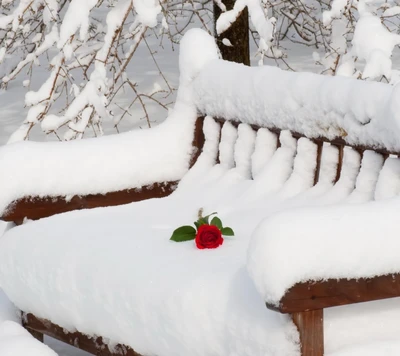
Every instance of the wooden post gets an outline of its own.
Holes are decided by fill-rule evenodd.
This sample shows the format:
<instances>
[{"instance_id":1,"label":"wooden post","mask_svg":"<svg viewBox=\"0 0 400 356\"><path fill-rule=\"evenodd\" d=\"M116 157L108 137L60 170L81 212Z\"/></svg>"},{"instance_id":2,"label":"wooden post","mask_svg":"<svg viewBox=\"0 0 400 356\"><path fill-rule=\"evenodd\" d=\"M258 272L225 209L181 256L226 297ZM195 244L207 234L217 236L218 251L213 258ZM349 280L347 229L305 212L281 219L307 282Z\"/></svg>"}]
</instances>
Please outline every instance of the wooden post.
<instances>
[{"instance_id":1,"label":"wooden post","mask_svg":"<svg viewBox=\"0 0 400 356\"><path fill-rule=\"evenodd\" d=\"M292 315L293 321L299 330L301 347L301 356L323 356L324 354L323 322L323 309L318 309L320 310L316 310L301 312L293 313Z\"/></svg>"}]
</instances>

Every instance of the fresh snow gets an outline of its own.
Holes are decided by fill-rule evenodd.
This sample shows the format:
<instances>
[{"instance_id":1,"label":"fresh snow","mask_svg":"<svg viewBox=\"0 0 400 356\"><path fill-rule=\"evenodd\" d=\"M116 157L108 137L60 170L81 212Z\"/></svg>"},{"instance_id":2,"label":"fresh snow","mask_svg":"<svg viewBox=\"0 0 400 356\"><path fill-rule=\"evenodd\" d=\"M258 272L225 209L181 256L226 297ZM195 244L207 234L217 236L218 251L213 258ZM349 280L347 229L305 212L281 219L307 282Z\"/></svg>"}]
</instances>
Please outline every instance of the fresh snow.
<instances>
[{"instance_id":1,"label":"fresh snow","mask_svg":"<svg viewBox=\"0 0 400 356\"><path fill-rule=\"evenodd\" d=\"M361 16L357 23L352 42L353 47L352 49L353 55L358 57L366 61L366 65L363 74L362 78L378 78L383 75L390 79L391 78L392 64L391 55L392 57L393 48L400 43L400 36L394 33L390 33L381 22L380 18L365 11L360 11L363 1L360 0L359 9Z\"/></svg>"},{"instance_id":2,"label":"fresh snow","mask_svg":"<svg viewBox=\"0 0 400 356\"><path fill-rule=\"evenodd\" d=\"M70 196L102 193L143 186L154 182L179 180L188 169L196 109L205 114L228 119L239 119L243 122L265 126L276 126L305 134L310 137L324 136L330 138L341 137L349 143L382 147L399 151L400 120L398 106L400 94L400 86L393 87L387 84L361 81L349 78L329 77L308 73L293 73L267 66L256 68L220 60L218 50L212 37L199 29L192 29L186 34L181 43L180 64L180 86L175 107L165 122L152 130L135 131L117 136L80 141L48 144L26 142L0 148L0 165L5 168L5 174L0 175L0 186L4 187L0 195L0 213L14 200L26 196ZM28 162L24 156L29 150L30 157ZM45 118L42 127L48 122ZM90 82L84 90L90 88ZM73 110L73 103L68 110Z\"/></svg>"},{"instance_id":3,"label":"fresh snow","mask_svg":"<svg viewBox=\"0 0 400 356\"><path fill-rule=\"evenodd\" d=\"M15 143L0 147L0 166L4 168L0 178L0 214L4 211L11 202L25 196L67 196L95 194L132 188L138 188L158 182L176 181L181 179L188 169L193 147L194 124L197 116L190 89L190 83L207 63L218 58L217 47L212 37L200 30L195 29L188 32L183 40L179 59L181 69L180 80L181 84L177 96L177 101L167 120L151 130L138 130L123 134L92 139L66 142L43 143L29 142ZM26 152L29 152L29 160L26 159Z\"/></svg>"},{"instance_id":4,"label":"fresh snow","mask_svg":"<svg viewBox=\"0 0 400 356\"><path fill-rule=\"evenodd\" d=\"M27 356L25 355L34 356L57 356L57 354L47 346L34 339L28 331L23 328L20 324L12 321L6 321L0 324L0 354L3 356Z\"/></svg>"},{"instance_id":5,"label":"fresh snow","mask_svg":"<svg viewBox=\"0 0 400 356\"><path fill-rule=\"evenodd\" d=\"M219 60L215 60L208 63L193 82L194 102L201 113L263 126L278 127L301 133L311 138L321 136L330 138L341 137L348 143L381 147L399 151L400 118L398 108L400 87L374 82L366 82L350 78L324 76L311 73L295 73L268 66L258 67L248 67L240 64Z\"/></svg>"},{"instance_id":6,"label":"fresh snow","mask_svg":"<svg viewBox=\"0 0 400 356\"><path fill-rule=\"evenodd\" d=\"M323 280L329 278L350 278L373 277L379 275L386 275L400 272L400 262L398 256L398 251L400 247L396 232L397 214L399 207L399 198L370 202L365 204L349 203L327 206L323 209L316 207L298 209L282 212L270 217L260 224L254 233L249 249L248 258L248 269L260 293L267 302L277 305L280 299L288 289L296 283L309 280ZM275 274L279 267L279 279Z\"/></svg>"},{"instance_id":7,"label":"fresh snow","mask_svg":"<svg viewBox=\"0 0 400 356\"><path fill-rule=\"evenodd\" d=\"M0 289L0 355L3 356L56 356L58 355L47 346L39 342L30 335L30 333L21 326L17 310L10 302L5 294ZM2 225L0 225L0 237L2 233Z\"/></svg>"},{"instance_id":8,"label":"fresh snow","mask_svg":"<svg viewBox=\"0 0 400 356\"><path fill-rule=\"evenodd\" d=\"M195 167L186 174L174 195L166 199L137 203L128 206L70 213L13 228L0 239L0 285L6 288L18 306L64 323L68 328L109 333L112 343L122 339L146 350L163 350L158 354L179 354L298 355L297 333L287 317L268 311L264 305L266 282L265 261L252 262L257 248L259 255L266 253L260 236L264 228L276 228L275 212L311 205L325 205L344 202L348 213L358 218L347 226L359 233L362 228L355 223L380 220L382 207L387 211L397 209L395 198L387 207L385 202L347 205L373 199L373 190L376 184L375 199L387 199L400 194L400 161L393 157L387 158L378 176L382 161L372 153L365 155L361 163L359 153L346 149L341 180L333 187L337 148L324 144L319 184L310 190L310 180L314 147L308 140L297 146L287 131L281 134L281 147L276 151L276 136L264 128L255 135L244 125L238 130L226 123L223 129L219 166L213 164L219 135L216 126L207 119L206 132L208 140L203 154ZM327 356L399 355L400 349L398 338L400 313L397 299L329 309L325 311L325 345ZM206 212L218 211L225 224L234 227L237 237L226 240L221 249L199 253L190 243L176 244L167 241L174 227L194 221L199 207L204 207ZM389 103L390 115L377 125L389 124L372 142L367 129L361 128L361 140L381 144L391 142L390 130L397 130L395 90L383 84L378 88L361 82L364 89L350 118L356 128L360 118L380 118L380 109ZM15 124L23 115L23 101L18 99L16 88L10 85L9 91L0 93L5 104L0 132L0 143L4 143ZM315 103L325 110L346 97L350 91L341 93L345 85L335 83L331 92ZM55 188L36 190L38 182L23 180L23 174L30 175L37 167L31 164L32 171L21 169L20 178L24 185L32 184L33 193L14 186L15 191L6 199L26 194L54 194ZM187 66L189 84L204 66L220 62L212 44L202 36L208 49L206 59L191 73L193 67ZM0 293L0 322L7 320L18 321L14 307ZM297 232L308 228L306 216L304 222L292 211L287 211L287 218L293 218L293 236L284 238L292 244L298 236ZM48 344L61 356L85 355L81 352L47 339ZM30 346L33 341L12 322L7 322L0 337L15 331ZM216 110L226 105L234 113L237 96L232 96L227 104L218 103L219 98L210 93L212 107ZM24 151L19 165L30 165L24 153L29 152L29 160L41 161L34 154L44 154L44 150ZM288 98L289 107L298 105L298 94L310 90L299 85L298 92ZM280 74L257 82L260 87L276 84ZM271 227L266 219L253 236L246 266L247 250L254 228L269 215ZM332 205L326 212L338 220L340 206ZM278 271L291 259L283 255L274 271ZM287 269L282 277L287 286L275 284L271 289L288 288ZM326 208L306 208L308 214L322 213ZM182 101L186 103L198 100L184 92ZM381 260L377 265L383 272L390 264ZM359 259L360 272L367 269L365 260ZM255 289L246 269L250 271L261 294ZM357 177L360 166L372 169ZM238 170L234 166L251 158L251 166L241 164ZM126 330L135 330L138 339L133 340ZM200 47L190 41L197 55L201 55ZM69 174L70 180L80 179L81 171L77 174ZM369 241L373 241L372 230L365 228ZM307 270L299 268L296 277L301 278ZM303 69L308 58L298 57ZM32 290L32 298L27 294L26 281ZM49 270L47 263L54 263L54 270ZM139 293L136 282L145 287ZM307 74L295 80L308 80ZM394 224L394 213L388 213L391 220ZM5 225L0 222L0 237ZM115 260L122 261L121 266L115 266ZM53 164L58 161L58 155L54 154ZM85 183L82 189L87 191L89 183ZM297 149L305 154L295 156ZM255 181L248 180L251 171ZM299 128L306 130L302 120ZM123 159L127 159L129 153L124 152ZM192 123L181 131L192 128ZM254 111L248 122L256 116ZM180 117L185 112L179 108Z\"/></svg>"},{"instance_id":9,"label":"fresh snow","mask_svg":"<svg viewBox=\"0 0 400 356\"><path fill-rule=\"evenodd\" d=\"M75 195L97 194L144 186L158 182L179 180L188 169L192 148L195 113L190 110L182 110L179 116L172 113L168 121L152 130L142 130L118 135L80 141L39 143L33 142L26 142L7 145L0 148L0 164L4 169L0 176L0 212L4 212L5 208L13 201L24 196L64 196L71 197Z\"/></svg>"},{"instance_id":10,"label":"fresh snow","mask_svg":"<svg viewBox=\"0 0 400 356\"><path fill-rule=\"evenodd\" d=\"M360 180L352 173L361 162L354 150L346 150L343 176L333 188L331 170L324 167L321 182L314 188L311 180L315 159L316 146L308 140L300 140L297 145L287 132L282 133L280 146L263 166L253 181L249 179L254 168L246 163L260 154L257 150L272 146L277 140L269 134L256 135L248 125L241 125L237 130L228 122L222 129L220 164L214 165L218 149L219 127L211 118L207 118L205 128L207 140L203 153L196 164L183 179L176 192L168 198L145 201L124 206L72 212L51 217L10 229L0 240L0 285L18 308L51 320L67 329L105 336L111 344L120 343L128 344L141 354L193 355L299 355L298 334L289 317L266 309L264 300L276 300L290 285L301 277L356 276L383 272L390 273L400 269L396 253L399 247L393 234L397 208L397 200L362 205L346 203L340 209L331 202L346 202L357 189L364 192L370 188L371 177ZM326 356L363 355L367 342L374 350L384 340L386 347L379 355L388 356L400 351L398 343L400 309L398 299L345 307L328 309L325 314ZM206 213L216 211L225 224L234 228L236 237L226 238L223 246L215 250L198 251L193 242L175 243L168 240L175 227L195 221L199 207ZM335 150L327 145L323 151L322 167L331 160ZM365 165L377 165L374 155L366 155ZM317 245L318 255L307 248L310 243ZM267 217L266 221L253 232L259 223ZM329 226L326 237L320 234ZM353 240L349 240L348 225ZM46 284L37 282L46 278Z\"/></svg>"}]
</instances>

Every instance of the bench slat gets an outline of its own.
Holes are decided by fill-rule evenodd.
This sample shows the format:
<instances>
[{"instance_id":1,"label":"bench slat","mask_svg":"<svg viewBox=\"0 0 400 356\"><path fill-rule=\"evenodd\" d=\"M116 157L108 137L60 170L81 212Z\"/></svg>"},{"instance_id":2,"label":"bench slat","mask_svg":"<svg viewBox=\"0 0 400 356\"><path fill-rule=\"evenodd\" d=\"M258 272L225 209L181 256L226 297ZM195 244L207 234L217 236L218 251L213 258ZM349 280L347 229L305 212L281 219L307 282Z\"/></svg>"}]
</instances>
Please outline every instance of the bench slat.
<instances>
[{"instance_id":1,"label":"bench slat","mask_svg":"<svg viewBox=\"0 0 400 356\"><path fill-rule=\"evenodd\" d=\"M371 278L349 279L330 279L323 281L311 281L303 283L298 283L288 290L281 300L278 307L267 303L267 308L284 313L294 313L350 304L391 298L400 297L400 274L392 274Z\"/></svg>"},{"instance_id":2,"label":"bench slat","mask_svg":"<svg viewBox=\"0 0 400 356\"><path fill-rule=\"evenodd\" d=\"M141 356L141 355L128 346L119 344L114 347L110 350L107 344L104 343L102 337L90 337L77 331L72 333L67 331L63 328L47 320L38 318L32 314L22 313L22 317L23 325L28 331L37 336L38 332L46 335L95 355L108 356Z\"/></svg>"},{"instance_id":3,"label":"bench slat","mask_svg":"<svg viewBox=\"0 0 400 356\"><path fill-rule=\"evenodd\" d=\"M316 185L318 183L319 179L321 165L321 161L323 146L323 142L318 142L317 145L317 153L315 174L314 181L314 185Z\"/></svg>"},{"instance_id":4,"label":"bench slat","mask_svg":"<svg viewBox=\"0 0 400 356\"><path fill-rule=\"evenodd\" d=\"M1 219L5 221L21 224L26 217L32 220L36 220L57 214L75 210L88 209L99 207L116 206L153 198L160 198L168 196L176 189L178 182L169 182L165 183L157 183L137 189L124 190L105 194L99 194L83 196L74 196L71 200L66 200L65 197L24 198L16 201L9 207Z\"/></svg>"}]
</instances>

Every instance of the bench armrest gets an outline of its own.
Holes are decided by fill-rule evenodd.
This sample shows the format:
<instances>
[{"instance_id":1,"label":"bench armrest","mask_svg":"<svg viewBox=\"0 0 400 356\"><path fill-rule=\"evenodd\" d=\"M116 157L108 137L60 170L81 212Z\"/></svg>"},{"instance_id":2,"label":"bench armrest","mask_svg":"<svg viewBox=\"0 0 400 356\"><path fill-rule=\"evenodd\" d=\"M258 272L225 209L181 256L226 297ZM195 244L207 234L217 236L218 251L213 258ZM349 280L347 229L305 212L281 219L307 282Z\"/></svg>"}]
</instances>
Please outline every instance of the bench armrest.
<instances>
[{"instance_id":1,"label":"bench armrest","mask_svg":"<svg viewBox=\"0 0 400 356\"><path fill-rule=\"evenodd\" d=\"M268 308L283 313L294 313L307 311L324 309L330 307L340 306L344 305L378 300L396 297L400 297L400 273L387 275L378 276L371 278L349 279L330 279L323 281L311 281L303 283L298 283L288 290L281 299L278 306L270 304L266 304Z\"/></svg>"},{"instance_id":2,"label":"bench armrest","mask_svg":"<svg viewBox=\"0 0 400 356\"><path fill-rule=\"evenodd\" d=\"M29 198L27 197L19 199L10 204L1 218L1 220L21 224L25 218L36 220L57 214L75 210L88 209L100 207L114 206L126 204L143 200L154 198L160 198L165 197L172 193L177 187L178 181L173 182L157 183L139 188L123 190L104 194L92 194L84 196L74 196L71 200L64 197L37 197Z\"/></svg>"},{"instance_id":3,"label":"bench armrest","mask_svg":"<svg viewBox=\"0 0 400 356\"><path fill-rule=\"evenodd\" d=\"M97 180L98 190L88 193L71 190L63 192L58 189L56 194L46 194L47 188L41 181L41 190L39 194L32 193L26 194L26 188L20 190L25 192L19 194L13 199L6 199L6 206L0 209L0 220L21 224L25 218L34 220L74 210L120 205L152 198L161 198L167 196L173 192L177 186L185 171L193 165L200 154L204 143L203 124L203 118L199 118L194 122L186 126L186 130L181 132L177 137L189 138L188 144L192 147L190 155L178 151L180 143L172 143L170 149L153 149L151 155L143 150L138 152L140 146L132 155L141 155L145 157L138 161L143 163L143 167L128 168L129 176L133 176L136 171L138 176L145 170L158 165L159 177L164 176L162 168L168 169L165 175L173 179L165 181L160 180L156 177L147 182L143 177L136 179L140 182L132 182L121 189L110 189L102 186L98 181L105 178L100 174ZM181 166L186 165L186 169L181 167L176 173L169 166L171 154L179 157L173 160L181 162ZM146 138L156 142L162 135L160 129L152 135L152 130L157 130L158 126L146 133ZM45 178L53 188L62 173L56 171L51 178ZM90 142L91 149L86 151L95 155L99 146L98 138ZM112 149L117 152L126 144L126 139L120 146L114 142ZM20 185L32 178L28 177L24 178L19 174L18 178ZM93 173L91 177L78 177L82 181L89 182L93 180ZM9 162L8 166L12 167L12 153L4 160ZM20 161L23 150L19 149L15 155ZM37 168L35 174L37 182L41 180L40 173ZM39 148L43 153L46 143L41 143ZM0 192L0 201L2 193L7 195L7 186L4 190ZM68 175L68 168L58 165ZM64 144L63 152L66 156L68 152ZM16 184L11 181L10 186L15 189ZM51 143L53 148L58 143ZM115 171L116 178L118 181L118 173ZM157 152L163 156L157 157ZM153 141L149 145L158 143ZM0 162L2 156L0 151ZM190 132L187 130L190 125ZM90 162L90 158L85 160ZM140 135L142 131L137 133Z\"/></svg>"}]
</instances>

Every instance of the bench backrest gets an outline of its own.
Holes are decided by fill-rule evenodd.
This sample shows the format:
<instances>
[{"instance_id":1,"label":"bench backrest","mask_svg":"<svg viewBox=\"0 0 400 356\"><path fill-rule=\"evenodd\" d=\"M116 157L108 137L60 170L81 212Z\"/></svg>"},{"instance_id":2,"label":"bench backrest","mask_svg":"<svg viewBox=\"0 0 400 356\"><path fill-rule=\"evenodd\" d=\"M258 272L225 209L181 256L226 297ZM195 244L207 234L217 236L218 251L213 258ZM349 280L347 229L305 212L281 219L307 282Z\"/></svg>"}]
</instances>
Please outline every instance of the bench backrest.
<instances>
[{"instance_id":1,"label":"bench backrest","mask_svg":"<svg viewBox=\"0 0 400 356\"><path fill-rule=\"evenodd\" d=\"M25 197L13 202L1 218L6 221L12 221L18 224L22 223L24 218L34 220L60 213L75 210L120 205L151 198L159 198L167 196L174 191L178 183L176 180L175 182L161 182L136 189L130 189L104 194L95 194L84 196L75 196L69 199L65 197ZM365 151L372 151L382 156L382 161L386 160L389 156L399 157L400 152L394 152L387 149L355 145L348 144L342 137L331 139L324 137L317 137L309 140L315 144L317 149L316 156L314 185L318 183L321 166L321 158L323 154L324 148L327 144L337 148L336 171L336 176L333 183L337 182L341 176L345 147L349 147L360 155L361 161ZM191 167L195 163L200 153L204 143L204 135L202 129L204 117L199 117L196 123L193 145L196 149L191 162ZM266 127L254 125L248 125L256 132L261 129L267 129L279 138L282 130L276 127ZM297 132L290 132L295 139L306 138L306 136ZM222 127L225 122L221 117L215 119ZM242 123L239 121L230 121L233 126L237 127ZM279 148L280 142L277 138L277 145Z\"/></svg>"}]
</instances>

